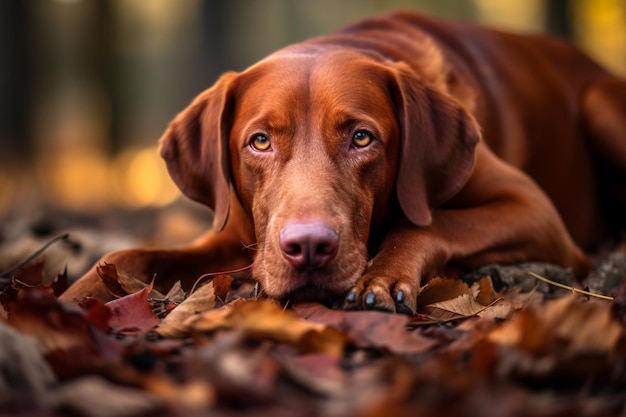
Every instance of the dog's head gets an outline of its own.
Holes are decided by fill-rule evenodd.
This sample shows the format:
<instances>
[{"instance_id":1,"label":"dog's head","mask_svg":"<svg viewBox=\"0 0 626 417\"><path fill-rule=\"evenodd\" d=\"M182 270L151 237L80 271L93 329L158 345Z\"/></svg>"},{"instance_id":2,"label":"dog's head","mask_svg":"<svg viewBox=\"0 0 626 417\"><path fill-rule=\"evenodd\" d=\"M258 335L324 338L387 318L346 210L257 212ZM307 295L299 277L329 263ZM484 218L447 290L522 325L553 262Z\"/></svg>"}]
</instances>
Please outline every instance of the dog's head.
<instances>
[{"instance_id":1,"label":"dog's head","mask_svg":"<svg viewBox=\"0 0 626 417\"><path fill-rule=\"evenodd\" d=\"M366 268L368 259L367 246L372 233L380 233L392 223L402 221L389 216L405 216L414 227L429 227L432 211L456 194L467 180L473 165L474 151L479 135L476 123L463 106L434 83L425 80L405 64L381 61L365 54L338 49L325 51L295 49L273 55L240 74L228 73L199 97L173 121L161 140L161 151L173 179L187 196L212 208L215 214L214 229L221 230L227 222L231 195L236 195L254 225L258 248L252 271L268 295L277 298L289 296L315 298L347 292Z\"/></svg>"}]
</instances>

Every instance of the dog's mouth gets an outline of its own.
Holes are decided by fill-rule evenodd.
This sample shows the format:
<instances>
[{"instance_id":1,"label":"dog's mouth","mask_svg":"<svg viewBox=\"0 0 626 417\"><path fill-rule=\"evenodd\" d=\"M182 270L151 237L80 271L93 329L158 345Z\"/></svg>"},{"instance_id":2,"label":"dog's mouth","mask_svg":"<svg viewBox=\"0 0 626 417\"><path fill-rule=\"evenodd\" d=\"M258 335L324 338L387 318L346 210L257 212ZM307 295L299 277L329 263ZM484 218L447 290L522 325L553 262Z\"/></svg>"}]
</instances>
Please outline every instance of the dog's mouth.
<instances>
[{"instance_id":1,"label":"dog's mouth","mask_svg":"<svg viewBox=\"0 0 626 417\"><path fill-rule=\"evenodd\" d=\"M260 244L260 249L253 263L252 275L261 285L262 290L268 297L279 300L297 302L309 301L322 303L343 297L353 288L364 271L367 265L364 247L357 244L348 245L345 241L335 243L338 247L329 259L325 259L320 253L326 255L329 250L317 241L324 241L328 234L323 234L327 228L314 224L309 228L316 228L312 232L298 223L295 228L306 229L308 240L317 244L317 250L314 254L310 254L312 260L308 261L297 258L298 253L294 254L290 247L278 239L272 244ZM285 233L282 239L287 241L294 236Z\"/></svg>"},{"instance_id":2,"label":"dog's mouth","mask_svg":"<svg viewBox=\"0 0 626 417\"><path fill-rule=\"evenodd\" d=\"M326 305L330 305L334 303L338 300L342 300L351 289L355 285L359 275L339 278L329 272L325 273L318 271L314 272L292 271L297 273L283 275L280 279L280 284L276 286L276 282L269 282L261 279L261 286L267 295L273 298L286 302L319 302Z\"/></svg>"},{"instance_id":3,"label":"dog's mouth","mask_svg":"<svg viewBox=\"0 0 626 417\"><path fill-rule=\"evenodd\" d=\"M329 306L335 304L338 299L342 299L347 291L342 293L338 293L312 284L307 284L291 291L282 297L281 298L281 302L291 304L301 302L317 302Z\"/></svg>"}]
</instances>

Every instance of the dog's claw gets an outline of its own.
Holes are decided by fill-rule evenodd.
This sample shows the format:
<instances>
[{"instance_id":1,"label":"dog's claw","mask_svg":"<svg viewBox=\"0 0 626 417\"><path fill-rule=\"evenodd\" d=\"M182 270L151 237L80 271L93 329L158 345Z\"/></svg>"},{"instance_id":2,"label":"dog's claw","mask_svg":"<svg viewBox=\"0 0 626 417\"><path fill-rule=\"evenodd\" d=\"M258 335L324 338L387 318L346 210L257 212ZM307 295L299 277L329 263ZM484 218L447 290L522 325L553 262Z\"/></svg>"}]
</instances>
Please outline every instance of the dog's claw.
<instances>
[{"instance_id":1,"label":"dog's claw","mask_svg":"<svg viewBox=\"0 0 626 417\"><path fill-rule=\"evenodd\" d=\"M355 290L353 290L347 295L346 300L346 302L351 303L355 302L356 300L356 295L357 295Z\"/></svg>"},{"instance_id":2,"label":"dog's claw","mask_svg":"<svg viewBox=\"0 0 626 417\"><path fill-rule=\"evenodd\" d=\"M365 298L364 302L366 307L369 308L375 307L376 301L376 294L372 292L369 292L365 297Z\"/></svg>"},{"instance_id":3,"label":"dog's claw","mask_svg":"<svg viewBox=\"0 0 626 417\"><path fill-rule=\"evenodd\" d=\"M395 307L396 313L408 315L412 315L415 314L414 308L413 308L408 304L406 302L407 298L403 290L398 290L395 295Z\"/></svg>"}]
</instances>

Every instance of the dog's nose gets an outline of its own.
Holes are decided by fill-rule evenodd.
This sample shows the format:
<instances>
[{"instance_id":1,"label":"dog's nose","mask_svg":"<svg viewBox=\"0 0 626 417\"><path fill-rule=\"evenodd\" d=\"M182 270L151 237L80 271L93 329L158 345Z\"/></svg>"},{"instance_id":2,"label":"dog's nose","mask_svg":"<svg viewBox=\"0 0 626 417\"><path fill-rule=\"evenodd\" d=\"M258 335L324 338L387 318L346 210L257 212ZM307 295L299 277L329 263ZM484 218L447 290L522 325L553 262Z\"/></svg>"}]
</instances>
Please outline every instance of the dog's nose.
<instances>
[{"instance_id":1,"label":"dog's nose","mask_svg":"<svg viewBox=\"0 0 626 417\"><path fill-rule=\"evenodd\" d=\"M298 269L312 269L321 268L325 266L336 256L339 244L338 233L325 223L318 222L318 223L291 224L286 226L281 230L279 238L279 243L282 254L291 264L294 267Z\"/></svg>"}]
</instances>

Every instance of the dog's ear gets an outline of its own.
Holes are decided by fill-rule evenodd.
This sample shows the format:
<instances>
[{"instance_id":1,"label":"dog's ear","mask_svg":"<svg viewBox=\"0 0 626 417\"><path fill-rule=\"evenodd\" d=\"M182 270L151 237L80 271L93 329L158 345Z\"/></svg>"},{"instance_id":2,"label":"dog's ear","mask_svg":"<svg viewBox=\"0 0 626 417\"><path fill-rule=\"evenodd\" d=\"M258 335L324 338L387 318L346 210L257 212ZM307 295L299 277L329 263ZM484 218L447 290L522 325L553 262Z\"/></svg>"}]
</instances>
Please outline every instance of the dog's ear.
<instances>
[{"instance_id":1,"label":"dog's ear","mask_svg":"<svg viewBox=\"0 0 626 417\"><path fill-rule=\"evenodd\" d=\"M396 183L397 195L402 211L412 223L419 226L429 225L432 220L432 210L454 196L463 186L470 176L474 162L474 151L480 135L477 122L458 101L437 88L424 84L405 64L397 64L395 74L399 98L397 97L401 135L399 166Z\"/></svg>"},{"instance_id":2,"label":"dog's ear","mask_svg":"<svg viewBox=\"0 0 626 417\"><path fill-rule=\"evenodd\" d=\"M225 73L214 86L201 94L173 120L160 140L160 152L166 163L171 177L182 192L190 198L208 206L214 211L213 229L217 231L222 230L227 220L230 207L230 173L228 149L228 141L233 108L233 82L238 76L234 73Z\"/></svg>"}]
</instances>

